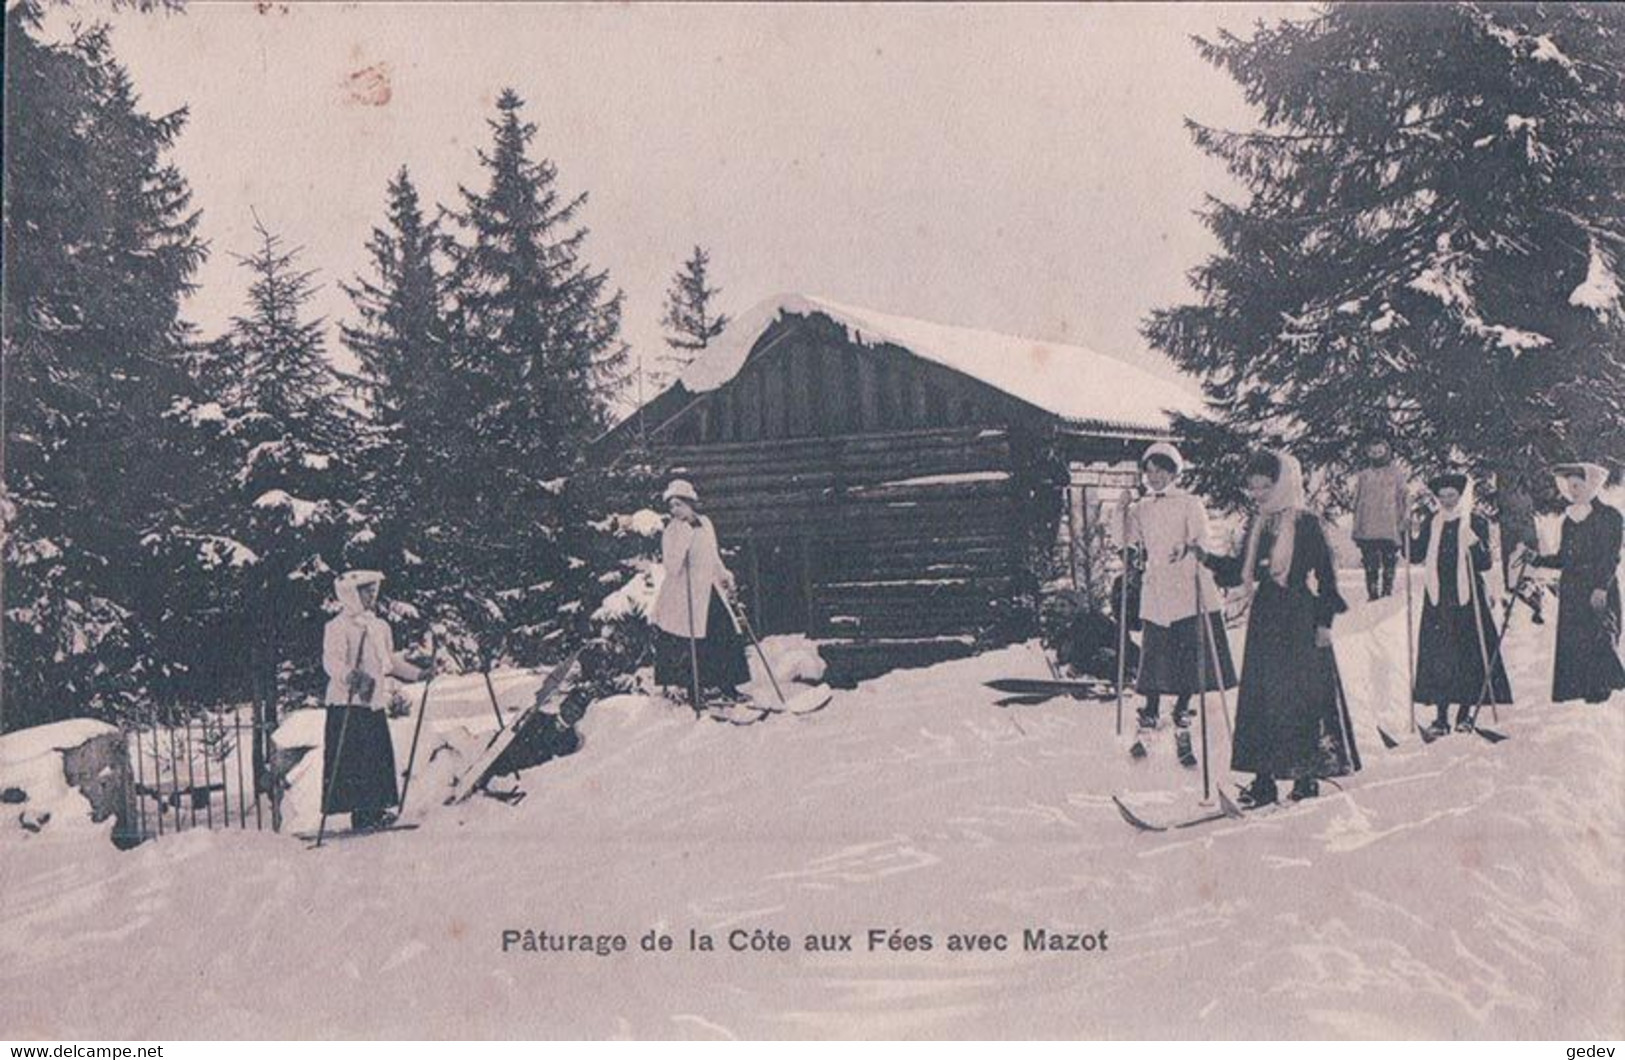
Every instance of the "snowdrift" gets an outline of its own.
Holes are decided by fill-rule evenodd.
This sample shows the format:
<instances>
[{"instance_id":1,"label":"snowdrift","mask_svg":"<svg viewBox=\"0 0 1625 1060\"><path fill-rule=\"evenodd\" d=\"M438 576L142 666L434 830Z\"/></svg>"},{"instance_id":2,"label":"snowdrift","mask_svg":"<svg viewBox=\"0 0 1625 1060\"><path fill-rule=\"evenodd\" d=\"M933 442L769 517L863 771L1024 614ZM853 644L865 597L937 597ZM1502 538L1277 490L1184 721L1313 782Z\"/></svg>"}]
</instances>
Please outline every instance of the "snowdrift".
<instances>
[{"instance_id":1,"label":"snowdrift","mask_svg":"<svg viewBox=\"0 0 1625 1060\"><path fill-rule=\"evenodd\" d=\"M20 1037L448 1036L643 1037L1024 1036L1618 1038L1625 1030L1625 981L1617 939L1625 936L1625 701L1596 708L1548 704L1551 629L1515 619L1508 652L1518 705L1501 710L1502 745L1454 734L1426 747L1395 724L1401 747L1387 752L1368 732L1407 711L1392 701L1394 608L1355 604L1338 645L1366 769L1295 809L1159 836L1130 831L1109 802L1115 792L1149 815L1172 817L1195 809L1200 776L1175 764L1170 740L1136 764L1113 733L1113 704L1067 700L1000 710L984 679L1049 676L1037 651L1022 646L882 678L838 695L826 711L741 727L696 720L685 705L631 695L595 703L583 721L584 749L524 775L533 796L514 808L481 798L448 810L424 792L424 827L308 851L284 836L193 832L122 854L98 849L68 858L36 843L0 859L7 915L0 927L0 986ZM504 931L624 934L624 954L503 952ZM1020 945L1024 931L1106 935L1103 952L1030 952ZM1009 950L949 953L944 941L956 933L1005 933ZM868 949L869 931L934 936L933 950ZM788 952L734 952L727 940L772 931L795 940ZM1214 769L1226 782L1224 724L1209 698ZM852 952L806 952L805 935L853 935ZM678 940L672 953L645 954L637 941L652 928ZM714 937L716 952L688 951L689 931Z\"/></svg>"}]
</instances>

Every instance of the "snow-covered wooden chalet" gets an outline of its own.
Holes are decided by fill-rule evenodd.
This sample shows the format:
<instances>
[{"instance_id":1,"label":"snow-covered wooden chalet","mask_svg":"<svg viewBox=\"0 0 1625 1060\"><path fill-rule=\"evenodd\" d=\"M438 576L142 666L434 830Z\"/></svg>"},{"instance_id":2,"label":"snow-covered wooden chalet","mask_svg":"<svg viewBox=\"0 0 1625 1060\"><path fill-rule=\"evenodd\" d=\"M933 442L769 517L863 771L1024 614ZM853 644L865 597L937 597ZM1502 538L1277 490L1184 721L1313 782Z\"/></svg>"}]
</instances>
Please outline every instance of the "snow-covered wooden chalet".
<instances>
[{"instance_id":1,"label":"snow-covered wooden chalet","mask_svg":"<svg viewBox=\"0 0 1625 1060\"><path fill-rule=\"evenodd\" d=\"M1168 409L1196 412L1201 403L1192 391L1118 360L1080 348L928 323L793 294L769 300L738 319L667 388L623 421L600 441L601 460L642 449L660 472L694 482L761 633L803 632L818 640L836 683L964 654L1032 634L1040 580L1079 575L1078 549L1097 520L1111 525L1137 479L1134 460L1148 442L1169 437Z\"/></svg>"}]
</instances>

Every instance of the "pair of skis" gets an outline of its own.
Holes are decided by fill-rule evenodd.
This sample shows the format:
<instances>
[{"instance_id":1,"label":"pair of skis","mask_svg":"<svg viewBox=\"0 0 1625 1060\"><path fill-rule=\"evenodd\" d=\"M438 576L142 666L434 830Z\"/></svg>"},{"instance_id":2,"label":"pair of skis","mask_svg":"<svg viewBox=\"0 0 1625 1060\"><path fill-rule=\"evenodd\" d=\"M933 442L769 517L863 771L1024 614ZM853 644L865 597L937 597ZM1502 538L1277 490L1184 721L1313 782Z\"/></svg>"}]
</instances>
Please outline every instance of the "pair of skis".
<instances>
[{"instance_id":1,"label":"pair of skis","mask_svg":"<svg viewBox=\"0 0 1625 1060\"><path fill-rule=\"evenodd\" d=\"M371 827L345 829L326 832L321 836L322 844L385 833L417 830L420 826L416 823L395 821L390 823ZM315 849L320 845L316 843L317 833L296 833L296 838L306 842L308 849Z\"/></svg>"},{"instance_id":2,"label":"pair of skis","mask_svg":"<svg viewBox=\"0 0 1625 1060\"><path fill-rule=\"evenodd\" d=\"M1194 828L1213 823L1227 821L1240 821L1258 814L1272 815L1290 808L1279 803L1272 803L1264 807L1243 809L1221 791L1217 792L1218 802L1215 808L1184 819L1164 824L1153 822L1133 811L1120 797L1113 795L1112 800L1122 819L1136 830L1147 833L1163 833Z\"/></svg>"},{"instance_id":3,"label":"pair of skis","mask_svg":"<svg viewBox=\"0 0 1625 1060\"><path fill-rule=\"evenodd\" d=\"M741 726L754 724L772 715L806 716L823 710L833 700L833 691L826 685L819 684L774 703L753 699L703 708L699 715L716 721Z\"/></svg>"},{"instance_id":4,"label":"pair of skis","mask_svg":"<svg viewBox=\"0 0 1625 1060\"><path fill-rule=\"evenodd\" d=\"M1100 680L1032 679L1002 678L984 682L985 687L1006 694L1004 698L997 700L995 704L1002 707L1040 705L1063 695L1081 701L1109 702L1115 693L1112 682Z\"/></svg>"},{"instance_id":5,"label":"pair of skis","mask_svg":"<svg viewBox=\"0 0 1625 1060\"><path fill-rule=\"evenodd\" d=\"M550 671L537 691L531 704L526 707L504 728L500 728L491 736L486 745L469 766L452 781L453 792L443 801L448 806L465 802L489 783L496 764L520 733L556 696L565 691L573 679L581 653L579 648Z\"/></svg>"},{"instance_id":6,"label":"pair of skis","mask_svg":"<svg viewBox=\"0 0 1625 1060\"><path fill-rule=\"evenodd\" d=\"M1506 635L1516 604L1522 599L1539 621L1540 615L1529 589L1534 588L1531 567L1526 554L1520 551L1514 557L1517 575L1508 591L1499 629L1495 630L1492 616L1491 623L1495 636L1493 647L1487 644L1479 618L1478 579L1476 571L1469 574L1471 604L1484 674L1478 702L1474 705L1464 729L1458 722L1457 731L1471 732L1493 745L1509 739L1509 735L1477 725L1478 714L1488 702L1494 715L1494 667L1500 663ZM1415 666L1413 641L1411 571L1411 539L1408 522L1404 528L1406 603L1406 640L1409 683L1407 694L1411 699L1411 726L1426 745L1445 735L1420 724L1415 714L1415 701L1411 691L1415 686ZM1392 750L1400 746L1399 741L1379 725L1378 734L1385 748Z\"/></svg>"}]
</instances>

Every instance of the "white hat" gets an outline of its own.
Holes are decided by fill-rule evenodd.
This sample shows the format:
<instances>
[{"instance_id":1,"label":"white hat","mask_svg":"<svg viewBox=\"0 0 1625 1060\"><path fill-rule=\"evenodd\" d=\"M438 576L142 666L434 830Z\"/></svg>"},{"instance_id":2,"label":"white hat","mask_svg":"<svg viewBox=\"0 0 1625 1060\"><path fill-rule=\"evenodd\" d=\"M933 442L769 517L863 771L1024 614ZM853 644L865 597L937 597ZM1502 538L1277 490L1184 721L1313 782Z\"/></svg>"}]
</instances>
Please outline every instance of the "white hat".
<instances>
[{"instance_id":1,"label":"white hat","mask_svg":"<svg viewBox=\"0 0 1625 1060\"><path fill-rule=\"evenodd\" d=\"M1143 468L1147 459L1153 456L1161 456L1173 462L1175 474L1180 474L1184 468L1184 461L1182 456L1175 446L1166 442L1158 442L1149 447L1140 457L1139 464Z\"/></svg>"},{"instance_id":2,"label":"white hat","mask_svg":"<svg viewBox=\"0 0 1625 1060\"><path fill-rule=\"evenodd\" d=\"M692 484L686 480L680 479L674 479L666 488L663 495L663 500L682 499L692 503L698 503L698 496Z\"/></svg>"},{"instance_id":3,"label":"white hat","mask_svg":"<svg viewBox=\"0 0 1625 1060\"><path fill-rule=\"evenodd\" d=\"M359 594L360 588L367 585L377 585L385 579L381 572L370 570L352 570L339 575L335 580L335 594L343 611L350 614L359 613L362 609Z\"/></svg>"}]
</instances>

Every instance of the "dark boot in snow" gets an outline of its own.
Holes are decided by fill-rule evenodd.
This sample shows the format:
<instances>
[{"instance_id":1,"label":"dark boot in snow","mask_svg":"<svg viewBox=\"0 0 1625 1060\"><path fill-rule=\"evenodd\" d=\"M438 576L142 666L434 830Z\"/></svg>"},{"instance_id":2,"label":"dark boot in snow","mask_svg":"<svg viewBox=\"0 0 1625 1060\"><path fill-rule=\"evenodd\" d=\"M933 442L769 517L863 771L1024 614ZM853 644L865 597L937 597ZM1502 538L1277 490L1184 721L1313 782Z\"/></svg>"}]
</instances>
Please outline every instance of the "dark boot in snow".
<instances>
[{"instance_id":1,"label":"dark boot in snow","mask_svg":"<svg viewBox=\"0 0 1625 1060\"><path fill-rule=\"evenodd\" d=\"M1148 704L1139 708L1137 715L1138 728L1143 731L1155 730L1158 725L1160 712L1158 706Z\"/></svg>"},{"instance_id":2,"label":"dark boot in snow","mask_svg":"<svg viewBox=\"0 0 1625 1060\"><path fill-rule=\"evenodd\" d=\"M1455 727L1456 732L1471 732L1475 726L1473 715L1473 709L1464 703L1459 706L1456 716Z\"/></svg>"},{"instance_id":3,"label":"dark boot in snow","mask_svg":"<svg viewBox=\"0 0 1625 1060\"><path fill-rule=\"evenodd\" d=\"M1448 711L1448 705L1442 704L1437 707L1437 715L1435 720L1428 728L1428 733L1434 737L1446 735L1452 731Z\"/></svg>"},{"instance_id":4,"label":"dark boot in snow","mask_svg":"<svg viewBox=\"0 0 1625 1060\"><path fill-rule=\"evenodd\" d=\"M372 831L385 826L386 811L376 810L359 810L351 812L351 831L360 832Z\"/></svg>"},{"instance_id":5,"label":"dark boot in snow","mask_svg":"<svg viewBox=\"0 0 1625 1060\"><path fill-rule=\"evenodd\" d=\"M1294 802L1317 797L1320 793L1318 779L1313 777L1303 777L1296 780L1289 797Z\"/></svg>"},{"instance_id":6,"label":"dark boot in snow","mask_svg":"<svg viewBox=\"0 0 1625 1060\"><path fill-rule=\"evenodd\" d=\"M1178 759L1181 765L1187 767L1194 767L1199 763L1193 750L1191 733L1188 728L1182 728L1176 731L1176 748Z\"/></svg>"},{"instance_id":7,"label":"dark boot in snow","mask_svg":"<svg viewBox=\"0 0 1625 1060\"><path fill-rule=\"evenodd\" d=\"M1278 801L1278 792L1274 778L1262 775L1257 776L1252 784L1241 790L1238 799L1239 804L1245 809L1254 809L1273 804Z\"/></svg>"}]
</instances>

